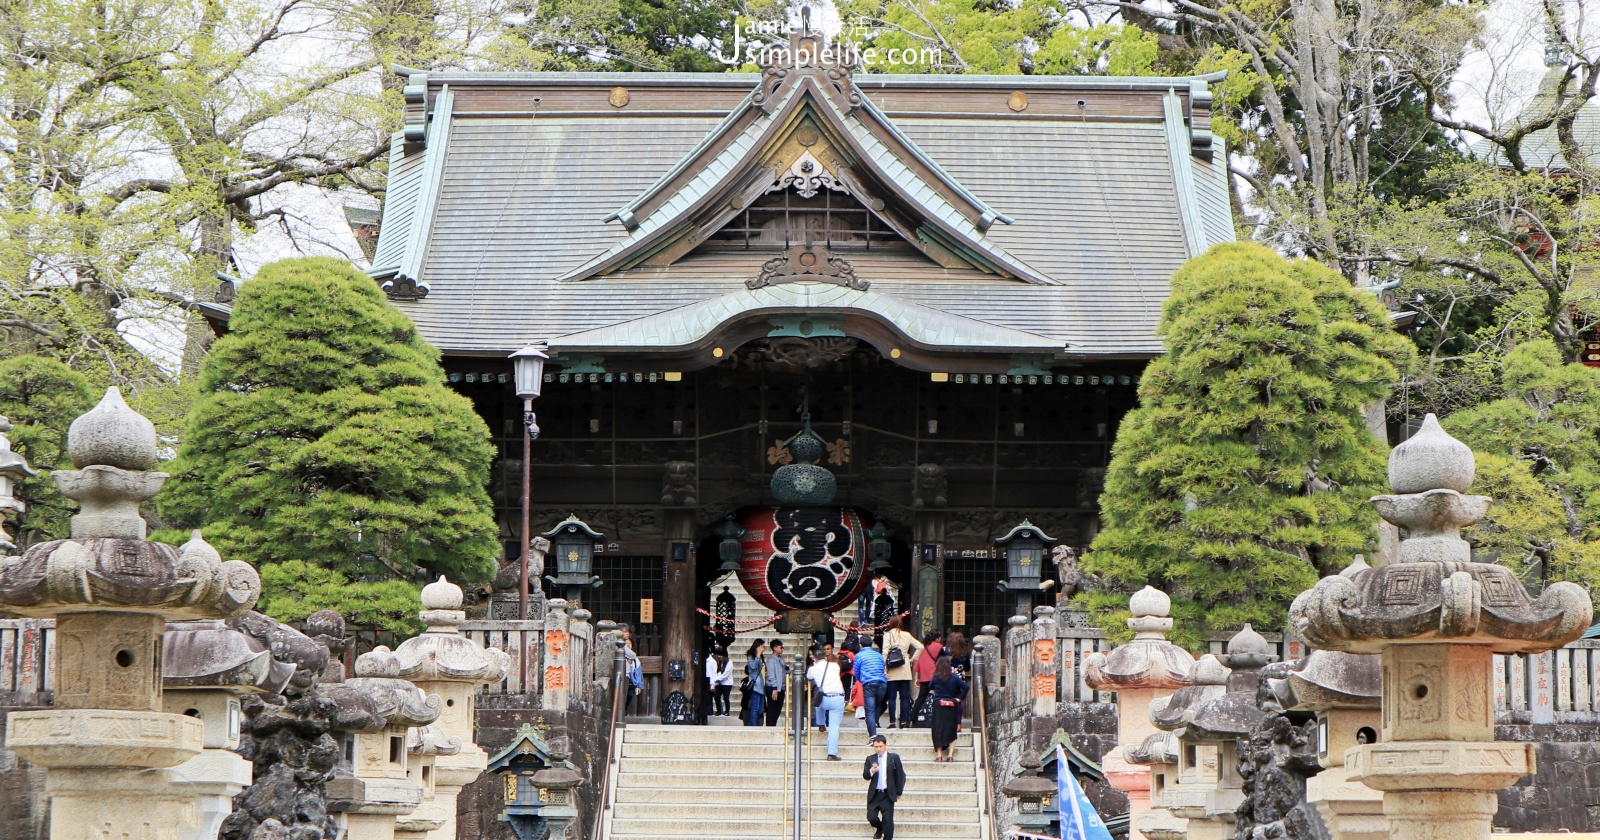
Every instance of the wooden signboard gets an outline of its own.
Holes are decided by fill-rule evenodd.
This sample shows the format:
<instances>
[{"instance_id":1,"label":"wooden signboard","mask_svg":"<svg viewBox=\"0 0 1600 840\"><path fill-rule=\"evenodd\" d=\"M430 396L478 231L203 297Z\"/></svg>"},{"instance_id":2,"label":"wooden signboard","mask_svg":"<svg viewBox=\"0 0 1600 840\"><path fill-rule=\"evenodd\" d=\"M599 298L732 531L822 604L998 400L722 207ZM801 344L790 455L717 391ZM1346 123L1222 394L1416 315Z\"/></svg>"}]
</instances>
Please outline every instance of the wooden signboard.
<instances>
[{"instance_id":1,"label":"wooden signboard","mask_svg":"<svg viewBox=\"0 0 1600 840\"><path fill-rule=\"evenodd\" d=\"M960 600L952 601L951 607L952 611L952 618L951 622L952 626L964 626L967 622L966 611L967 613L967 602Z\"/></svg>"},{"instance_id":2,"label":"wooden signboard","mask_svg":"<svg viewBox=\"0 0 1600 840\"><path fill-rule=\"evenodd\" d=\"M640 599L639 615L641 624L651 624L655 623L654 613L655 603L653 598Z\"/></svg>"}]
</instances>

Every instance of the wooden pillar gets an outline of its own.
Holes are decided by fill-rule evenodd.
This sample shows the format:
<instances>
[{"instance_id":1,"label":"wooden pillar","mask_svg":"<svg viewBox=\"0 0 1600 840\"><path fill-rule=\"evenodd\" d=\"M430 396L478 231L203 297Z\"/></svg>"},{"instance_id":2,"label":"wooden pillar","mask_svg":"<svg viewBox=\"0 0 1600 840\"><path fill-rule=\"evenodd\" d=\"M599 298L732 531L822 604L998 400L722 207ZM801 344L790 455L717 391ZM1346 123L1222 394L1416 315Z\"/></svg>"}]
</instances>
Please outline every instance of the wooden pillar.
<instances>
[{"instance_id":1,"label":"wooden pillar","mask_svg":"<svg viewBox=\"0 0 1600 840\"><path fill-rule=\"evenodd\" d=\"M661 512L664 531L664 579L662 604L658 614L663 634L663 696L676 690L693 700L698 682L695 678L697 669L692 663L698 615L695 611L697 602L695 583L696 575L695 510L666 508ZM674 661L682 662L683 678L676 681L670 680Z\"/></svg>"}]
</instances>

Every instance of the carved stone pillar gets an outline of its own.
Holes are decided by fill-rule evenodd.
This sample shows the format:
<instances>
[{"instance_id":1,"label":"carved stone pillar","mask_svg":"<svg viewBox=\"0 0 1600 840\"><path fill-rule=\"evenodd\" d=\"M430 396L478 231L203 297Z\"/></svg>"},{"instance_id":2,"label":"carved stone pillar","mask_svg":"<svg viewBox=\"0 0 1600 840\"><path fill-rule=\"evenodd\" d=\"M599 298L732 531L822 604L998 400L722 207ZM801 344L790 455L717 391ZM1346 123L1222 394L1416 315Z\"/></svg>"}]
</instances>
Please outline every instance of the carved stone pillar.
<instances>
[{"instance_id":1,"label":"carved stone pillar","mask_svg":"<svg viewBox=\"0 0 1600 840\"><path fill-rule=\"evenodd\" d=\"M542 709L553 711L565 710L570 702L573 677L570 666L570 643L568 603L565 599L550 599L546 603L543 637Z\"/></svg>"},{"instance_id":2,"label":"carved stone pillar","mask_svg":"<svg viewBox=\"0 0 1600 840\"><path fill-rule=\"evenodd\" d=\"M1534 600L1509 568L1472 561L1471 546L1459 536L1459 530L1481 520L1493 500L1468 494L1476 470L1472 451L1446 433L1430 413L1419 433L1390 452L1389 479L1393 494L1372 499L1382 518L1405 531L1394 563L1326 578L1296 599L1290 613L1293 629L1317 649L1381 655L1381 714L1379 743L1353 746L1345 753L1350 777L1383 792L1383 810L1396 840L1488 840L1497 791L1534 770L1534 744L1493 742L1492 653L1540 653L1577 639L1593 620L1590 596L1574 583L1555 582Z\"/></svg>"},{"instance_id":3,"label":"carved stone pillar","mask_svg":"<svg viewBox=\"0 0 1600 840\"><path fill-rule=\"evenodd\" d=\"M259 577L247 563L225 562L198 536L181 548L147 542L139 505L156 494L167 475L149 471L158 458L154 426L127 406L113 387L93 410L75 420L68 433L68 453L76 469L52 473L63 494L82 505L72 524L72 538L32 545L22 557L0 565L0 611L26 617L57 617L57 690L53 709L10 713L6 746L27 761L45 768L53 840L111 836L172 840L201 830L200 797L169 770L202 755L206 744L206 724L199 718L163 709L162 640L166 620L223 619L246 612L260 594Z\"/></svg>"},{"instance_id":4,"label":"carved stone pillar","mask_svg":"<svg viewBox=\"0 0 1600 840\"><path fill-rule=\"evenodd\" d=\"M400 644L395 653L400 665L399 674L424 692L439 695L443 703L439 720L425 729L438 731L438 738L423 737L421 729L413 731L413 761L431 772L415 774L415 781L424 782L425 799L416 811L401 822L430 825L424 835L432 840L453 840L456 836L456 803L460 790L480 776L489 762L486 753L474 742L475 698L480 687L506 679L510 658L497 648L486 648L460 634L459 626L465 619L462 590L442 577L421 590L422 612L418 615L428 631Z\"/></svg>"},{"instance_id":5,"label":"carved stone pillar","mask_svg":"<svg viewBox=\"0 0 1600 840\"><path fill-rule=\"evenodd\" d=\"M1130 840L1147 840L1138 827L1143 814L1151 809L1151 776L1149 768L1134 762L1135 753L1156 730L1148 718L1151 702L1191 683L1190 673L1195 661L1190 654L1165 639L1165 632L1172 628L1170 597L1148 585L1130 598L1131 617L1127 625L1136 632L1135 639L1109 653L1094 653L1084 660L1086 685L1098 691L1113 691L1118 693L1118 748L1107 754L1101 762L1109 782L1128 796L1130 811Z\"/></svg>"}]
</instances>

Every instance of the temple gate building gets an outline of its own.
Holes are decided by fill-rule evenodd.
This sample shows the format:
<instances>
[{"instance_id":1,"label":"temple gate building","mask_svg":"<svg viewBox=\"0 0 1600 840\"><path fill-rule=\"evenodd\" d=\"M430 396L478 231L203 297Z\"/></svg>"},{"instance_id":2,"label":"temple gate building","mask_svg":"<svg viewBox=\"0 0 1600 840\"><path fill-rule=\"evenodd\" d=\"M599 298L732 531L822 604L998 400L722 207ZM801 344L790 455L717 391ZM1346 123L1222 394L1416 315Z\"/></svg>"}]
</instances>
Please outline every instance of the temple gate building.
<instances>
[{"instance_id":1,"label":"temple gate building","mask_svg":"<svg viewBox=\"0 0 1600 840\"><path fill-rule=\"evenodd\" d=\"M819 51L816 35L798 34L789 60L756 74L408 73L404 132L396 135L372 276L441 352L451 385L474 400L500 450L493 492L508 564L521 556L522 406L507 355L533 343L548 352L531 461L533 535L574 516L594 532L591 571L604 585L579 591L546 585L550 597L575 597L598 618L627 622L661 693L694 691L708 638L725 544L738 539L744 563L764 551L783 563L762 581L786 606L844 608L850 621L872 555L917 629L1003 625L1019 601L1000 586L1012 575L996 542L1026 520L1051 541L1032 574L1054 578L1055 546L1082 547L1096 531L1096 504L1118 422L1134 404L1141 368L1162 349L1155 331L1169 276L1183 261L1233 237L1224 148L1210 130L1210 78L873 75Z\"/></svg>"}]
</instances>

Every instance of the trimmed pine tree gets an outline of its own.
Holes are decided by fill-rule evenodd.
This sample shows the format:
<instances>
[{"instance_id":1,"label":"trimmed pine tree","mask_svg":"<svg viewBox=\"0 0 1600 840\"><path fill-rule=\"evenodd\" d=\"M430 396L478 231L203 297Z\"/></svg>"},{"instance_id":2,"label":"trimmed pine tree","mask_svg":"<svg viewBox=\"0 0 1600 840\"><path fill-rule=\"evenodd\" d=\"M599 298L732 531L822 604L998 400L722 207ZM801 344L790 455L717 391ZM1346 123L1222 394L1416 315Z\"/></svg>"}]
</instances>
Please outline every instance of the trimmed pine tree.
<instances>
[{"instance_id":1,"label":"trimmed pine tree","mask_svg":"<svg viewBox=\"0 0 1600 840\"><path fill-rule=\"evenodd\" d=\"M312 258L273 262L242 286L234 304L229 333L216 341L201 370L200 387L177 458L165 467L173 476L158 498L162 515L174 526L199 527L224 556L262 566L264 580L275 580L264 566L302 561L353 578L382 564L408 578L416 568L465 582L489 579L499 550L491 503L486 491L493 451L489 431L469 400L447 388L437 352L424 341L409 318L389 305L372 280L338 259Z\"/></svg>"},{"instance_id":2,"label":"trimmed pine tree","mask_svg":"<svg viewBox=\"0 0 1600 840\"><path fill-rule=\"evenodd\" d=\"M1368 428L1365 409L1383 400L1412 352L1411 344L1389 329L1385 311L1369 293L1353 289L1337 273L1312 261L1290 261L1257 244L1218 245L1175 272L1159 329L1168 352L1148 365L1139 387L1140 402L1119 427L1101 503L1103 526L1084 561L1085 570L1102 576L1110 587L1085 596L1109 630L1121 629L1127 594L1149 583L1168 592L1190 644L1202 629L1231 629L1250 621L1261 627L1281 626L1290 601L1324 574L1336 572L1373 543L1376 515L1366 499L1385 488L1386 448Z\"/></svg>"}]
</instances>

